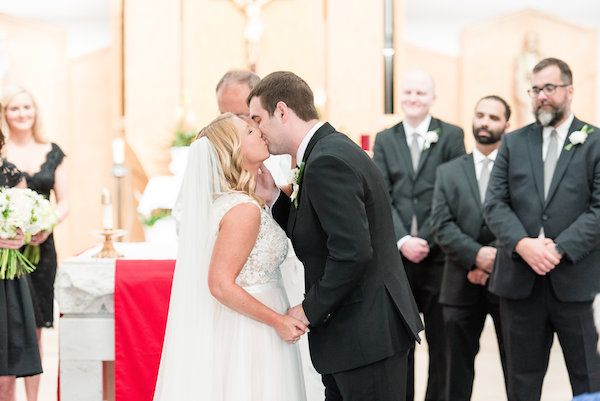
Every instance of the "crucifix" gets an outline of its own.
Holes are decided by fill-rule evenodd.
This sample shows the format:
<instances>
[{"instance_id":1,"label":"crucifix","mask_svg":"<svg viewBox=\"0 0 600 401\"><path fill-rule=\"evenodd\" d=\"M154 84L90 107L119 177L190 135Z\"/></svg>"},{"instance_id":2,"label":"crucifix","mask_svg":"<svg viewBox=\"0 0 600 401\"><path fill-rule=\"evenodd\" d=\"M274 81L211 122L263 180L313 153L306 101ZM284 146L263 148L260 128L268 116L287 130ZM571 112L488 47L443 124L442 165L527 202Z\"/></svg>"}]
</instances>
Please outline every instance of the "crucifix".
<instances>
[{"instance_id":1,"label":"crucifix","mask_svg":"<svg viewBox=\"0 0 600 401\"><path fill-rule=\"evenodd\" d=\"M255 72L258 58L260 41L263 31L263 23L261 17L261 9L274 0L229 0L246 16L246 23L244 31L244 35L246 43L246 54L250 70Z\"/></svg>"}]
</instances>

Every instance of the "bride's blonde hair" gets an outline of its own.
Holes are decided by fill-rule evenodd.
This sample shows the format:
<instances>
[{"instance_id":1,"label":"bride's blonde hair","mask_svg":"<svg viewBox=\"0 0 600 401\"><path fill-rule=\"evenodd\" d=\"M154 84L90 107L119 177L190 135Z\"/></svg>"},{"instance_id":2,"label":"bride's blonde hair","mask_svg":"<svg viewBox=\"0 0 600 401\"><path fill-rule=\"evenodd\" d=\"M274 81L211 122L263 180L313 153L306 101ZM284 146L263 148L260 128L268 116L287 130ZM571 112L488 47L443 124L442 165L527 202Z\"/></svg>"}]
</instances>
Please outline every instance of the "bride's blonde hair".
<instances>
[{"instance_id":1,"label":"bride's blonde hair","mask_svg":"<svg viewBox=\"0 0 600 401\"><path fill-rule=\"evenodd\" d=\"M215 119L198 133L196 139L207 137L213 146L219 159L227 187L231 190L243 192L247 194L253 198L262 206L265 202L255 194L256 183L255 179L243 166L243 157L241 143L241 139L233 122L236 117L233 113L224 113Z\"/></svg>"}]
</instances>

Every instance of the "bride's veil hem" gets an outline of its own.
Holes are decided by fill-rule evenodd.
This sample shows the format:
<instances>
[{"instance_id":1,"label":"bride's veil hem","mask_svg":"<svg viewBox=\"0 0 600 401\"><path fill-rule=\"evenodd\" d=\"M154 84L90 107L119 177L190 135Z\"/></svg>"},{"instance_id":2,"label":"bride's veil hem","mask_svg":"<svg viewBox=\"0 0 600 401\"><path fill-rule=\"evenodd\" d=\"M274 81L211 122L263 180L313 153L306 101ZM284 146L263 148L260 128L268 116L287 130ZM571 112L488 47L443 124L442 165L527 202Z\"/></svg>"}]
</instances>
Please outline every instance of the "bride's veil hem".
<instances>
[{"instance_id":1,"label":"bride's veil hem","mask_svg":"<svg viewBox=\"0 0 600 401\"><path fill-rule=\"evenodd\" d=\"M203 399L210 400L214 391L213 371L214 315L217 300L213 298L208 287L208 269L218 227L214 205L215 197L224 191L224 177L215 151L209 139L204 137L192 143L190 147L187 165L179 195L173 211L179 223L179 235L177 257L172 286L168 316L159 369L153 401L188 401Z\"/></svg>"}]
</instances>

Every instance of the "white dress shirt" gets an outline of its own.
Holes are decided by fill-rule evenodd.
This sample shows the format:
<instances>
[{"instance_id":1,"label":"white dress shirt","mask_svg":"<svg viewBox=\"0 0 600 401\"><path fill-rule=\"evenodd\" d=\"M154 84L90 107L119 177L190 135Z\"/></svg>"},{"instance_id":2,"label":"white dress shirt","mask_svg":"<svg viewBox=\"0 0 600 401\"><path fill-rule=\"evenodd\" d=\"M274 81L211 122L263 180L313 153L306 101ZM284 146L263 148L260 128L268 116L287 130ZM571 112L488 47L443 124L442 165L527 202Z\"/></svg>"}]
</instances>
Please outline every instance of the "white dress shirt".
<instances>
[{"instance_id":1,"label":"white dress shirt","mask_svg":"<svg viewBox=\"0 0 600 401\"><path fill-rule=\"evenodd\" d=\"M558 145L558 154L560 155L561 152L569 132L568 131L574 119L574 115L570 114L568 118L560 125L557 127L548 126L543 128L543 138L542 157L545 162L549 144L549 140L552 130L557 130L558 139L557 137Z\"/></svg>"},{"instance_id":2,"label":"white dress shirt","mask_svg":"<svg viewBox=\"0 0 600 401\"><path fill-rule=\"evenodd\" d=\"M317 130L323 126L324 122L319 121L310 129L304 137L299 146L297 151L296 158L296 163L298 166L302 163L305 152L310 141L315 134Z\"/></svg>"},{"instance_id":3,"label":"white dress shirt","mask_svg":"<svg viewBox=\"0 0 600 401\"><path fill-rule=\"evenodd\" d=\"M474 148L472 154L473 152L473 158L475 169L477 181L479 182L483 165L484 159L491 159L491 163L489 164L490 172L493 167L494 162L498 152L498 149L496 149L486 156L482 153L476 148Z\"/></svg>"},{"instance_id":4,"label":"white dress shirt","mask_svg":"<svg viewBox=\"0 0 600 401\"><path fill-rule=\"evenodd\" d=\"M410 150L413 137L415 133L418 133L417 140L420 149L422 152L425 140L425 135L428 131L432 118L429 114L417 127L413 127L407 122L403 120L404 132L405 130L407 144Z\"/></svg>"}]
</instances>

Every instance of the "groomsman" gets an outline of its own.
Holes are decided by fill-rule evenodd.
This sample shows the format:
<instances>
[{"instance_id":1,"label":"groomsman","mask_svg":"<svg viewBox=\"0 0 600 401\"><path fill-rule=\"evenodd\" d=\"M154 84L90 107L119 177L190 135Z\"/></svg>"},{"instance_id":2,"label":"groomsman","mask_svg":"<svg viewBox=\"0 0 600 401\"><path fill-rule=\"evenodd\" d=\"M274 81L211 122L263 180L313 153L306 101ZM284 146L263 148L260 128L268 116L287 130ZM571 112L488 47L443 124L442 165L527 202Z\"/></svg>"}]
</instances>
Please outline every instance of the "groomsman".
<instances>
[{"instance_id":1,"label":"groomsman","mask_svg":"<svg viewBox=\"0 0 600 401\"><path fill-rule=\"evenodd\" d=\"M486 285L493 268L496 255L495 238L484 221L482 206L491 172L503 134L508 127L511 110L505 99L492 95L482 98L476 105L473 118L473 133L476 143L473 152L443 164L437 170L432 209L431 223L433 236L446 255L440 298L443 307L446 341L446 401L467 401L471 399L474 374L474 361L479 349L479 341L487 314L491 315L495 326L502 365L505 371L505 362L498 303L497 297L489 292Z\"/></svg>"},{"instance_id":2,"label":"groomsman","mask_svg":"<svg viewBox=\"0 0 600 401\"><path fill-rule=\"evenodd\" d=\"M592 301L600 286L600 129L578 119L572 114L571 106L574 90L571 70L565 62L554 58L541 60L533 69L532 86L529 90L536 122L520 129L503 140L491 175L484 212L488 226L497 237L499 246L496 265L491 277L490 290L499 296L508 371L508 401L539 401L554 333L558 334L574 395L600 390L600 358L595 351L598 338L592 318Z\"/></svg>"},{"instance_id":3,"label":"groomsman","mask_svg":"<svg viewBox=\"0 0 600 401\"><path fill-rule=\"evenodd\" d=\"M373 160L384 176L384 181L391 198L396 241L420 312L424 315L425 333L429 348L429 374L425 401L444 400L445 382L445 338L441 306L438 301L443 270L444 256L434 243L430 230L430 216L436 169L440 165L465 153L463 132L461 128L444 122L430 115L430 109L435 99L434 81L425 71L413 71L407 75L401 85L400 102L405 117L404 121L378 134L375 141ZM414 400L414 348L409 355L408 389L407 400Z\"/></svg>"}]
</instances>

